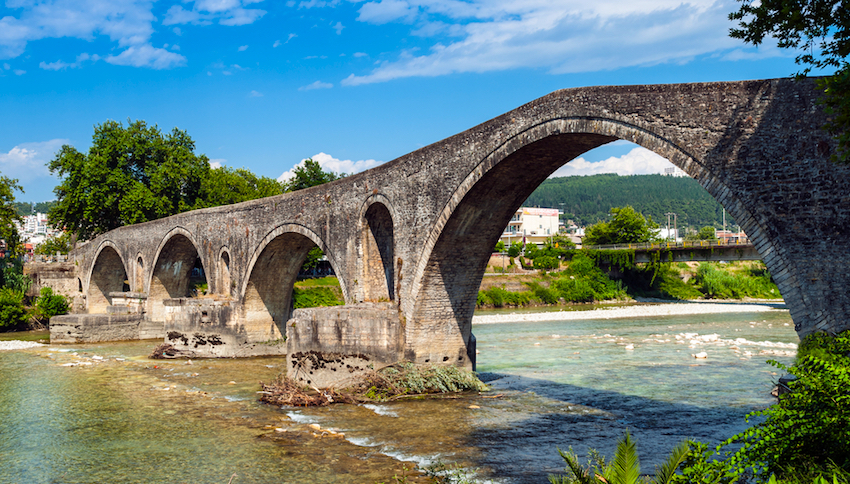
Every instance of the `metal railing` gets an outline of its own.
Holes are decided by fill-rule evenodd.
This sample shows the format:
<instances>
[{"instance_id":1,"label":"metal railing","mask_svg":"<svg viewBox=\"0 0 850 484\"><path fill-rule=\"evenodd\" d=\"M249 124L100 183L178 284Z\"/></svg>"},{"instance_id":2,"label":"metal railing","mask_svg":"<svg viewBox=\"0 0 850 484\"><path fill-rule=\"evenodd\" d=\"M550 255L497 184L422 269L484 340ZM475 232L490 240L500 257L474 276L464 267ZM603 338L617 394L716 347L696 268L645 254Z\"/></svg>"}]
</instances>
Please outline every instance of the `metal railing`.
<instances>
[{"instance_id":1,"label":"metal railing","mask_svg":"<svg viewBox=\"0 0 850 484\"><path fill-rule=\"evenodd\" d=\"M643 251L669 249L703 248L707 249L714 248L747 247L751 247L752 243L748 240L723 241L719 240L697 240L695 241L683 241L679 242L669 241L646 243L614 244L610 245L602 245L584 246L584 248L598 250L632 250Z\"/></svg>"}]
</instances>

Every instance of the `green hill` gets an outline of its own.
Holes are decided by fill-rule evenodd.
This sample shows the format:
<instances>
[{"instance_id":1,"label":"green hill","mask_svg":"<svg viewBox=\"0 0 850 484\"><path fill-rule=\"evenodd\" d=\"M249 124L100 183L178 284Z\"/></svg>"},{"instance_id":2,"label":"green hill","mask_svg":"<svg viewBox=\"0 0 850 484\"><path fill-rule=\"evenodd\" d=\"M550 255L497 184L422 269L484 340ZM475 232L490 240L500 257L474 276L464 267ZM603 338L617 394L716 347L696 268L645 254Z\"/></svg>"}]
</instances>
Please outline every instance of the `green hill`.
<instances>
[{"instance_id":1,"label":"green hill","mask_svg":"<svg viewBox=\"0 0 850 484\"><path fill-rule=\"evenodd\" d=\"M571 219L581 227L607 219L610 208L628 205L662 225L666 223L666 212L672 212L678 214L678 226L697 228L707 226L722 227L722 206L692 178L657 175L643 175L621 176L614 174L552 178L543 182L525 202L525 206L559 208L565 213L564 218ZM727 228L733 228L734 220L726 214Z\"/></svg>"}]
</instances>

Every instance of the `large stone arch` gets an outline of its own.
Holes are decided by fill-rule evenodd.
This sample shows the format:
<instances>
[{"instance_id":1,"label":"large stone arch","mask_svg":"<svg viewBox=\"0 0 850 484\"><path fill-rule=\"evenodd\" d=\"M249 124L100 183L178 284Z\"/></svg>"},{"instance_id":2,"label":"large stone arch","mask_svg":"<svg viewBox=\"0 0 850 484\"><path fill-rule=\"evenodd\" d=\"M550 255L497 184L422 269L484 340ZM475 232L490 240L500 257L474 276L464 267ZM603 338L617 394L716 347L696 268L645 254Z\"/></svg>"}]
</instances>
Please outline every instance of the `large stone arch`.
<instances>
[{"instance_id":1,"label":"large stone arch","mask_svg":"<svg viewBox=\"0 0 850 484\"><path fill-rule=\"evenodd\" d=\"M162 302L166 299L182 298L190 296L190 275L196 261L200 259L201 266L206 269L208 265L204 263L201 253L198 249L198 245L189 231L181 227L175 227L164 236L156 250L150 270L150 276L147 286L148 291L147 310L151 321L165 321L165 308Z\"/></svg>"},{"instance_id":2,"label":"large stone arch","mask_svg":"<svg viewBox=\"0 0 850 484\"><path fill-rule=\"evenodd\" d=\"M126 266L117 245L109 240L104 240L97 248L90 271L87 278L86 298L87 312L92 313L107 313L107 307L111 305L111 292L122 292L126 289L127 273Z\"/></svg>"},{"instance_id":3,"label":"large stone arch","mask_svg":"<svg viewBox=\"0 0 850 484\"><path fill-rule=\"evenodd\" d=\"M284 325L291 315L292 297L293 287L299 271L311 248L317 246L323 250L335 272L339 275L337 262L325 243L315 232L301 225L295 224L285 224L276 228L263 238L251 256L240 292L241 307L239 323L249 336L249 342L262 341L281 338L285 333ZM345 301L349 301L348 291L341 277L340 283Z\"/></svg>"},{"instance_id":4,"label":"large stone arch","mask_svg":"<svg viewBox=\"0 0 850 484\"><path fill-rule=\"evenodd\" d=\"M413 275L412 296L402 307L409 322L405 330L405 358L420 363L438 363L470 366L473 358L468 352L471 336L471 321L482 276L492 249L514 212L540 184L558 168L591 149L619 139L631 141L663 156L694 178L740 222L741 226L756 242L756 249L764 256L774 251L773 242L736 194L723 183L722 178L707 168L678 141L665 138L639 126L610 118L582 116L550 119L533 125L506 139L471 170L448 199L426 240ZM792 280L780 285L783 296L795 291ZM766 260L769 270L779 269Z\"/></svg>"},{"instance_id":5,"label":"large stone arch","mask_svg":"<svg viewBox=\"0 0 850 484\"><path fill-rule=\"evenodd\" d=\"M376 302L381 301L395 301L398 296L398 270L395 253L394 222L397 218L393 206L387 197L382 194L373 194L366 201L361 208L359 216L360 226L359 231L358 256L359 300Z\"/></svg>"}]
</instances>

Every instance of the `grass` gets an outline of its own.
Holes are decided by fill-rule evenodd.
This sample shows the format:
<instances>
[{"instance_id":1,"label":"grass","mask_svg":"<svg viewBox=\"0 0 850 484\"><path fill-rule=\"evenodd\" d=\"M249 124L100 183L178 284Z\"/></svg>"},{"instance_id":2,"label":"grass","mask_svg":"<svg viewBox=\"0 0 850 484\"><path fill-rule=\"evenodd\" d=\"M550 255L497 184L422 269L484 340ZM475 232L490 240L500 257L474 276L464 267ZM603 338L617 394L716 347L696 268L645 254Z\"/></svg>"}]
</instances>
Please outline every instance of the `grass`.
<instances>
[{"instance_id":1,"label":"grass","mask_svg":"<svg viewBox=\"0 0 850 484\"><path fill-rule=\"evenodd\" d=\"M325 286L333 286L338 287L340 286L339 281L336 276L327 276L320 278L313 278L301 280L295 283L295 287L300 288L310 287Z\"/></svg>"},{"instance_id":2,"label":"grass","mask_svg":"<svg viewBox=\"0 0 850 484\"><path fill-rule=\"evenodd\" d=\"M49 341L50 336L49 331L45 330L40 331L28 331L16 332L0 333L0 341L8 341L12 340L25 341Z\"/></svg>"}]
</instances>

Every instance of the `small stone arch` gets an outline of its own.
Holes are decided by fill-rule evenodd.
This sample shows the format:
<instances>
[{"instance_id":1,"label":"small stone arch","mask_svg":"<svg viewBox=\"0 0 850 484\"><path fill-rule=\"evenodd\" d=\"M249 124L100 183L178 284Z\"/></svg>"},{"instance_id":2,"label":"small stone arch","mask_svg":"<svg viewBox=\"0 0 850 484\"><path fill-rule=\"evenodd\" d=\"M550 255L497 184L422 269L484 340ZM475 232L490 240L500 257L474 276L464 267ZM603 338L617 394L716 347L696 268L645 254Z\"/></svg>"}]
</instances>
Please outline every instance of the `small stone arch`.
<instances>
[{"instance_id":1,"label":"small stone arch","mask_svg":"<svg viewBox=\"0 0 850 484\"><path fill-rule=\"evenodd\" d=\"M107 240L101 243L96 252L92 266L87 278L88 282L86 290L86 304L88 313L106 313L107 307L111 305L111 298L110 293L117 292L122 292L128 289L126 268L117 245ZM82 293L82 281L80 281L80 288Z\"/></svg>"},{"instance_id":2,"label":"small stone arch","mask_svg":"<svg viewBox=\"0 0 850 484\"><path fill-rule=\"evenodd\" d=\"M231 270L231 259L229 249L225 246L220 249L218 259L218 268L217 272L218 276L216 287L217 287L216 292L229 297L232 293L233 285L236 282L232 279Z\"/></svg>"},{"instance_id":3,"label":"small stone arch","mask_svg":"<svg viewBox=\"0 0 850 484\"><path fill-rule=\"evenodd\" d=\"M372 194L361 207L359 219L360 223L358 253L360 288L360 301L395 301L399 292L397 285L401 276L396 274L401 268L396 266L394 231L394 211L387 197L382 194Z\"/></svg>"},{"instance_id":4,"label":"small stone arch","mask_svg":"<svg viewBox=\"0 0 850 484\"><path fill-rule=\"evenodd\" d=\"M144 259L141 253L138 253L135 260L134 267L134 283L132 289L136 292L145 292L144 275Z\"/></svg>"},{"instance_id":5,"label":"small stone arch","mask_svg":"<svg viewBox=\"0 0 850 484\"><path fill-rule=\"evenodd\" d=\"M299 270L311 248L317 246L322 249L335 271L339 269L334 256L320 237L308 228L297 224L284 224L271 231L258 245L249 261L246 277L241 289L241 308L240 321L251 342L251 338L261 341L280 338L285 334L284 325L291 315L293 286ZM345 300L349 300L348 292L341 277L340 284Z\"/></svg>"},{"instance_id":6,"label":"small stone arch","mask_svg":"<svg viewBox=\"0 0 850 484\"><path fill-rule=\"evenodd\" d=\"M192 269L198 266L205 269L198 246L190 232L181 227L176 227L165 235L157 248L150 272L150 278L148 284L148 313L152 321L165 321L165 308L162 302L166 299L189 297L191 293L190 281L192 277Z\"/></svg>"}]
</instances>

